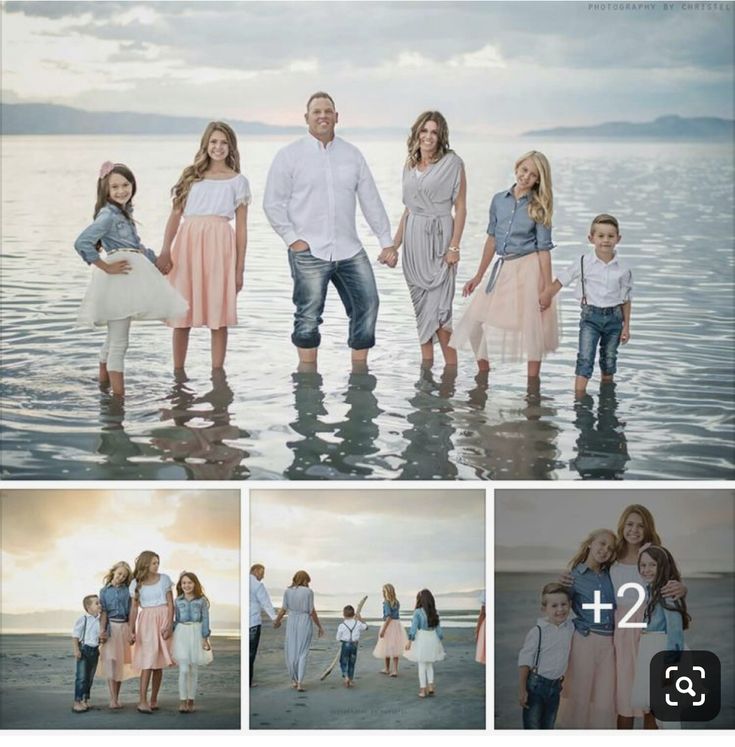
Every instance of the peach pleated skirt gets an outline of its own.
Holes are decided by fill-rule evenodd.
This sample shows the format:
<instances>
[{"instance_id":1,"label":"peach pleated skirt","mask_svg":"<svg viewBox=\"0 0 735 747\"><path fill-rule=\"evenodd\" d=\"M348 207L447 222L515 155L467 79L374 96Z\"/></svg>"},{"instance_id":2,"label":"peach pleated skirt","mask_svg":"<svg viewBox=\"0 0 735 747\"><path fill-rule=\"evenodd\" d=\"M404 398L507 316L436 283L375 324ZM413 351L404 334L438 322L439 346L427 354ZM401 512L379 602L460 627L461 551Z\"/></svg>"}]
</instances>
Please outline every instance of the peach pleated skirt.
<instances>
[{"instance_id":1,"label":"peach pleated skirt","mask_svg":"<svg viewBox=\"0 0 735 747\"><path fill-rule=\"evenodd\" d=\"M169 326L178 328L203 327L215 329L237 325L236 302L236 257L235 234L227 218L220 216L192 216L184 219L172 249L172 268L167 277L172 284L189 304L188 313L178 318L167 320Z\"/></svg>"},{"instance_id":2,"label":"peach pleated skirt","mask_svg":"<svg viewBox=\"0 0 735 747\"><path fill-rule=\"evenodd\" d=\"M631 698L635 676L641 633L641 628L620 628L619 623L623 616L628 613L630 607L618 607L615 612L616 628L615 626L614 642L616 669L616 702L617 714L626 717L643 717L643 711L632 707ZM644 606L642 605L630 619L629 622L642 622L644 615Z\"/></svg>"},{"instance_id":3,"label":"peach pleated skirt","mask_svg":"<svg viewBox=\"0 0 735 747\"><path fill-rule=\"evenodd\" d=\"M539 305L539 294L543 286L539 254L533 253L521 258L505 261L497 274L497 279L490 293L486 292L487 279L475 289L473 297L460 320L456 324L449 344L456 349L471 348L477 360L483 359L500 362L540 361L549 353L557 349L559 342L559 312L555 299L549 308L541 313Z\"/></svg>"},{"instance_id":4,"label":"peach pleated skirt","mask_svg":"<svg viewBox=\"0 0 735 747\"><path fill-rule=\"evenodd\" d=\"M106 678L119 682L137 677L141 672L133 666L133 649L129 643L130 629L128 622L110 621L110 635L106 643L101 646L100 657L100 674Z\"/></svg>"},{"instance_id":5,"label":"peach pleated skirt","mask_svg":"<svg viewBox=\"0 0 735 747\"><path fill-rule=\"evenodd\" d=\"M164 639L163 632L168 622L168 609L166 605L151 607L145 607L140 609L136 622L136 638L133 650L133 664L138 670L155 669L161 669L174 666L175 662L171 654L172 638Z\"/></svg>"},{"instance_id":6,"label":"peach pleated skirt","mask_svg":"<svg viewBox=\"0 0 735 747\"><path fill-rule=\"evenodd\" d=\"M615 729L617 724L615 698L615 683L616 679L613 637L591 633L586 637L575 631L573 638L568 666L563 685L557 722L557 728L568 729Z\"/></svg>"},{"instance_id":7,"label":"peach pleated skirt","mask_svg":"<svg viewBox=\"0 0 735 747\"><path fill-rule=\"evenodd\" d=\"M378 637L378 641L372 653L377 658L382 659L386 658L399 657L403 654L408 638L405 630L400 621L395 619L390 621L383 638Z\"/></svg>"},{"instance_id":8,"label":"peach pleated skirt","mask_svg":"<svg viewBox=\"0 0 735 747\"><path fill-rule=\"evenodd\" d=\"M485 631L486 629L485 620L483 620L479 628L475 656L475 661L482 664L486 664L486 646Z\"/></svg>"}]
</instances>

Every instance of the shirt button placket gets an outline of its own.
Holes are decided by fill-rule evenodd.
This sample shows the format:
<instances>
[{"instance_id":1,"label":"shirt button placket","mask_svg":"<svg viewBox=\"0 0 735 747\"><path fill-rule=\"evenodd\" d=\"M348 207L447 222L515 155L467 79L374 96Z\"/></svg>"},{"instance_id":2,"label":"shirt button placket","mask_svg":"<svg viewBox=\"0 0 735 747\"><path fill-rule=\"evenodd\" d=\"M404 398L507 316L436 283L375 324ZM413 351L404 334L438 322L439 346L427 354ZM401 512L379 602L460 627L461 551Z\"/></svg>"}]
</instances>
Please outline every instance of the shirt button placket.
<instances>
[{"instance_id":1,"label":"shirt button placket","mask_svg":"<svg viewBox=\"0 0 735 747\"><path fill-rule=\"evenodd\" d=\"M334 185L334 178L332 166L331 151L331 143L324 149L325 157L326 178L327 186L328 217L329 247L329 257L330 261L335 261L336 237L336 211Z\"/></svg>"}]
</instances>

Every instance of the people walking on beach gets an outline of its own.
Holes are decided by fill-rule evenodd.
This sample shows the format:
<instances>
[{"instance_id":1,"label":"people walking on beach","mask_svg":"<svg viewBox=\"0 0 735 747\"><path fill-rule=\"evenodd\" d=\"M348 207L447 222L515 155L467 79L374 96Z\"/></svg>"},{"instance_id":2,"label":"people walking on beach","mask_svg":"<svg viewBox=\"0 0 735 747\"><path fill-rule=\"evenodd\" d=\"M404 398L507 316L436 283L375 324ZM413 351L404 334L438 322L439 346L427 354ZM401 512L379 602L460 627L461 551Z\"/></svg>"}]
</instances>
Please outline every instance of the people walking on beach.
<instances>
[{"instance_id":1,"label":"people walking on beach","mask_svg":"<svg viewBox=\"0 0 735 747\"><path fill-rule=\"evenodd\" d=\"M403 269L414 309L423 365L432 365L434 355L434 344L438 340L446 365L457 365L457 351L449 346L452 324L452 308L457 267L460 257L460 245L466 218L466 181L462 159L450 148L447 122L439 111L424 111L414 122L407 142L408 154L403 173L402 185L404 209L393 243L396 250L403 244Z\"/></svg>"},{"instance_id":2,"label":"people walking on beach","mask_svg":"<svg viewBox=\"0 0 735 747\"><path fill-rule=\"evenodd\" d=\"M319 638L325 634L314 606L313 591L308 587L311 579L307 571L301 570L294 575L291 586L285 590L282 605L273 624L275 628L280 627L283 617L288 615L284 648L287 669L293 688L300 692L304 691L303 683L305 678L308 655L313 633L312 624L317 626Z\"/></svg>"},{"instance_id":3,"label":"people walking on beach","mask_svg":"<svg viewBox=\"0 0 735 747\"><path fill-rule=\"evenodd\" d=\"M341 643L339 663L344 683L346 688L353 687L355 669L358 650L358 644L361 634L369 628L361 616L352 605L348 605L343 608L343 620L338 626L335 639Z\"/></svg>"},{"instance_id":4,"label":"people walking on beach","mask_svg":"<svg viewBox=\"0 0 735 747\"><path fill-rule=\"evenodd\" d=\"M158 694L161 686L163 669L175 665L171 652L171 640L174 611L172 588L173 584L169 576L159 572L160 558L154 551L144 551L136 558L130 590L132 601L130 624L134 637L133 664L140 672L140 689L137 710L141 713L149 714L158 709ZM149 684L151 689L150 702L148 698Z\"/></svg>"},{"instance_id":5,"label":"people walking on beach","mask_svg":"<svg viewBox=\"0 0 735 747\"><path fill-rule=\"evenodd\" d=\"M519 677L519 701L522 708L523 729L554 729L564 675L567 669L574 628L573 622L568 619L570 610L570 590L558 582L545 585L541 593L541 607L544 617L539 617L535 626L528 631L518 657Z\"/></svg>"},{"instance_id":6,"label":"people walking on beach","mask_svg":"<svg viewBox=\"0 0 735 747\"><path fill-rule=\"evenodd\" d=\"M131 603L129 587L132 580L132 570L127 562L119 561L112 566L103 580L104 585L99 594L101 611L100 620L100 634L102 670L106 676L110 696L109 709L117 710L123 707L118 700L122 681L138 677L140 672L135 669L132 663L132 650L133 638L129 622Z\"/></svg>"},{"instance_id":7,"label":"people walking on beach","mask_svg":"<svg viewBox=\"0 0 735 747\"><path fill-rule=\"evenodd\" d=\"M249 687L256 687L253 681L254 671L254 665L260 641L262 626L262 613L265 612L272 620L276 619L277 615L263 581L265 573L265 568L262 564L256 563L251 566L249 583L250 593L249 652Z\"/></svg>"},{"instance_id":8,"label":"people walking on beach","mask_svg":"<svg viewBox=\"0 0 735 747\"><path fill-rule=\"evenodd\" d=\"M99 381L102 386L110 386L114 395L121 397L125 394L124 373L124 360L129 344L130 325L133 320L161 320L186 314L187 305L185 299L169 285L156 267L156 254L143 245L138 235L133 217L133 201L137 188L136 180L131 170L123 164L106 161L100 166L93 223L83 230L74 243L75 250L87 264L94 265L91 278L77 317L78 325L107 326L107 335L99 355ZM101 248L105 250L105 259L100 254Z\"/></svg>"},{"instance_id":9,"label":"people walking on beach","mask_svg":"<svg viewBox=\"0 0 735 747\"><path fill-rule=\"evenodd\" d=\"M542 357L557 349L559 336L557 312L554 300L545 311L540 308L540 294L552 283L551 250L553 246L551 234L553 198L550 166L545 156L537 151L530 151L519 158L515 165L516 184L492 197L486 240L477 272L463 287L463 297L472 294L482 281L486 271L496 254L498 258L493 266L486 288L475 295L454 330L449 345L455 348L472 347L481 372L489 369L491 361L527 361L527 376L533 382L539 377Z\"/></svg>"},{"instance_id":10,"label":"people walking on beach","mask_svg":"<svg viewBox=\"0 0 735 747\"><path fill-rule=\"evenodd\" d=\"M213 658L210 644L209 601L205 595L197 575L189 571L184 571L180 574L176 587L177 596L174 602L173 641L173 655L179 668L179 712L186 713L194 712L198 680L198 667L210 664Z\"/></svg>"},{"instance_id":11,"label":"people walking on beach","mask_svg":"<svg viewBox=\"0 0 735 747\"><path fill-rule=\"evenodd\" d=\"M72 709L75 713L83 713L90 709L90 693L99 658L100 624L100 601L96 594L84 596L83 601L84 614L75 621L72 631L73 650L76 662L74 701Z\"/></svg>"},{"instance_id":12,"label":"people walking on beach","mask_svg":"<svg viewBox=\"0 0 735 747\"><path fill-rule=\"evenodd\" d=\"M185 315L167 322L173 328L173 361L175 370L182 371L186 361L191 327L208 327L211 331L211 369L221 369L224 365L228 340L228 328L237 325L236 297L243 287L244 267L247 239L247 209L252 197L248 181L240 172L240 157L235 132L225 122L213 121L207 125L192 164L186 167L172 189L173 205L165 230L162 252L157 264L168 277L170 283L189 301L189 312ZM235 231L229 223L235 219Z\"/></svg>"},{"instance_id":13,"label":"people walking on beach","mask_svg":"<svg viewBox=\"0 0 735 747\"><path fill-rule=\"evenodd\" d=\"M486 663L486 636L485 632L486 624L486 609L485 611L486 595L484 589L480 600L481 606L480 613L476 622L475 635L476 644L475 661L482 664Z\"/></svg>"},{"instance_id":14,"label":"people walking on beach","mask_svg":"<svg viewBox=\"0 0 735 747\"><path fill-rule=\"evenodd\" d=\"M652 658L661 651L683 651L685 647L684 632L689 626L690 619L685 599L675 599L665 596L664 587L671 581L681 581L681 577L674 558L666 548L654 545L643 545L638 560L638 567L640 574L646 583L646 604L644 618L646 625L641 634L631 698L632 707L641 709L648 717L646 728L658 728L656 721L651 712L650 697L650 670Z\"/></svg>"},{"instance_id":15,"label":"people walking on beach","mask_svg":"<svg viewBox=\"0 0 735 747\"><path fill-rule=\"evenodd\" d=\"M357 234L355 219L357 199L368 224L383 248L377 260L393 268L397 262L397 254L392 243L389 220L367 163L358 149L335 135L338 114L332 96L320 90L308 98L305 117L309 132L306 136L280 150L271 165L266 182L263 207L270 224L286 245L293 284L294 326L291 341L297 348L301 368L315 368L321 337L319 330L329 282L336 287L349 319L348 345L354 362L366 362L369 349L375 345L375 329L379 304L378 293L370 260Z\"/></svg>"},{"instance_id":16,"label":"people walking on beach","mask_svg":"<svg viewBox=\"0 0 735 747\"><path fill-rule=\"evenodd\" d=\"M443 634L433 595L428 589L423 589L417 595L416 604L408 634L409 639L405 647L404 656L411 661L418 663L419 691L419 697L433 696L435 693L434 662L441 661L445 658L445 652L441 642L443 638Z\"/></svg>"},{"instance_id":17,"label":"people walking on beach","mask_svg":"<svg viewBox=\"0 0 735 747\"><path fill-rule=\"evenodd\" d=\"M584 255L560 272L554 282L541 293L540 300L542 308L546 307L562 287L577 283L576 293L581 305L577 360L575 372L575 393L579 396L584 394L593 372L598 347L602 383L611 383L617 370L617 352L620 344L626 344L630 338L631 298L633 283L632 272L625 262L619 258L615 248L621 239L618 220L610 214L600 214L593 219L588 237L595 250L592 254Z\"/></svg>"},{"instance_id":18,"label":"people walking on beach","mask_svg":"<svg viewBox=\"0 0 735 747\"><path fill-rule=\"evenodd\" d=\"M406 632L400 622L400 603L397 598L394 586L388 583L382 587L383 603L382 609L384 622L380 629L376 645L372 653L377 658L384 660L384 667L380 673L393 677L398 677L399 663L400 657L403 653L408 639ZM393 664L393 670L391 673L391 660Z\"/></svg>"},{"instance_id":19,"label":"people walking on beach","mask_svg":"<svg viewBox=\"0 0 735 747\"><path fill-rule=\"evenodd\" d=\"M559 724L562 729L613 729L616 724L615 688L615 655L613 639L615 624L616 597L609 570L615 556L616 534L608 529L596 529L585 538L569 565L573 581L571 600L575 615L571 651L559 708ZM595 604L603 606L594 610Z\"/></svg>"}]
</instances>

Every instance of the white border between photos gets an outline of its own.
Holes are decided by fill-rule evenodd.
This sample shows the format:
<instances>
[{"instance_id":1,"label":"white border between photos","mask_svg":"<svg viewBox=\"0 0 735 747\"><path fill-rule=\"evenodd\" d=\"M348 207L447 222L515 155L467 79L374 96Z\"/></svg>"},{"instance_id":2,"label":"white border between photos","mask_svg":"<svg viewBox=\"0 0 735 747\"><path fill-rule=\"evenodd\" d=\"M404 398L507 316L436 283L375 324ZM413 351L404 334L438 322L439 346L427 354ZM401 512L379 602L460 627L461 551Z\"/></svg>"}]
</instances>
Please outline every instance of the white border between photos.
<instances>
[{"instance_id":1,"label":"white border between photos","mask_svg":"<svg viewBox=\"0 0 735 747\"><path fill-rule=\"evenodd\" d=\"M725 481L563 481L559 482L519 481L394 482L390 481L259 481L247 482L225 481L47 481L2 481L0 490L204 490L239 489L241 498L240 590L241 658L241 729L228 731L210 730L0 730L3 742L14 747L26 739L47 738L57 747L78 747L81 738L87 735L97 741L101 738L106 747L157 747L160 737L175 738L176 747L200 747L202 738L212 738L213 747L242 747L244 739L248 747L291 747L295 734L320 747L375 747L376 741L421 741L421 747L446 747L448 739L461 739L463 746L488 745L488 740L497 747L515 747L523 730L494 730L494 666L488 666L486 673L486 730L480 730L253 730L249 729L249 692L245 684L248 666L243 632L248 618L245 569L249 567L249 490L330 490L334 489L373 490L485 490L485 538L487 599L494 600L494 490L621 490L735 490L735 483ZM545 747L590 746L590 735L602 743L620 742L620 732L610 731L580 732L561 731L535 738ZM698 734L706 736L712 747L722 747L732 741L733 730L690 730L645 732L649 739L684 742ZM494 615L489 611L487 625L488 642L494 642ZM641 730L630 734L637 744L644 735Z\"/></svg>"}]
</instances>

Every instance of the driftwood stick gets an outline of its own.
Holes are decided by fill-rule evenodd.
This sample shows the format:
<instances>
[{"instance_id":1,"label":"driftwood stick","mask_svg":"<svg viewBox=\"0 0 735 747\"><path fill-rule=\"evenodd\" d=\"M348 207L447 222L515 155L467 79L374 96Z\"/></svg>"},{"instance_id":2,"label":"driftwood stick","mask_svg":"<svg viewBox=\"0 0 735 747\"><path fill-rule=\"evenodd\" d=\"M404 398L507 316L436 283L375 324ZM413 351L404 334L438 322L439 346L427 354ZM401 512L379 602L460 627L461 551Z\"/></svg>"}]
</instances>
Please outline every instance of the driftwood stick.
<instances>
[{"instance_id":1,"label":"driftwood stick","mask_svg":"<svg viewBox=\"0 0 735 747\"><path fill-rule=\"evenodd\" d=\"M341 651L341 645L332 661L322 674L320 677L320 681L325 680L331 673L337 664L339 660ZM356 615L359 615L368 597L365 595L359 603L356 610Z\"/></svg>"}]
</instances>

